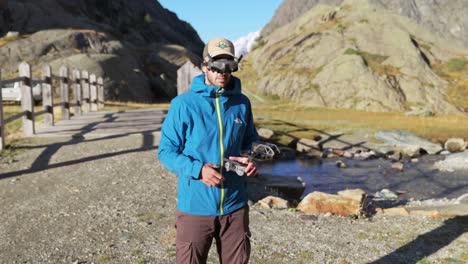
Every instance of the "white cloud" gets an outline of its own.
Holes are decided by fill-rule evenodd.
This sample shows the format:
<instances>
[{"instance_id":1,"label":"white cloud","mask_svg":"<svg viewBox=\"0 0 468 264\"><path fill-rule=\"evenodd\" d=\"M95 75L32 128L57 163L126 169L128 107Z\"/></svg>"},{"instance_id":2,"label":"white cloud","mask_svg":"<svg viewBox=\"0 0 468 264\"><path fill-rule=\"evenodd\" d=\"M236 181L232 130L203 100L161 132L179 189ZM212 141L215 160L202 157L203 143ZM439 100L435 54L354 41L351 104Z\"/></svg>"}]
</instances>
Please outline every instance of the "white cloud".
<instances>
[{"instance_id":1,"label":"white cloud","mask_svg":"<svg viewBox=\"0 0 468 264\"><path fill-rule=\"evenodd\" d=\"M233 42L235 49L236 57L239 57L240 55L244 55L248 53L253 45L260 34L260 31L255 31L257 32L252 32L245 36L238 39Z\"/></svg>"}]
</instances>

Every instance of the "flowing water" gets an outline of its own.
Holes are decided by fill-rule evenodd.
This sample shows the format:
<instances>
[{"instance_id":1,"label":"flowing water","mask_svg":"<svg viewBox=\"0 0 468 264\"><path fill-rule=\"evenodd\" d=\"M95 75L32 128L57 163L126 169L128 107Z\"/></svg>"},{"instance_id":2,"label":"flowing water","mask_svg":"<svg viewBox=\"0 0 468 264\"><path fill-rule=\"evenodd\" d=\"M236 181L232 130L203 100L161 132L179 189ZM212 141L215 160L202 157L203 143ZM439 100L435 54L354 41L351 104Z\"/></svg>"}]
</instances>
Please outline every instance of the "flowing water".
<instances>
[{"instance_id":1,"label":"flowing water","mask_svg":"<svg viewBox=\"0 0 468 264\"><path fill-rule=\"evenodd\" d=\"M341 190L359 188L371 195L385 188L403 194L400 198L408 199L412 198L418 200L446 198L456 198L468 192L468 171L442 172L432 166L437 161L444 158L439 155L427 155L420 158L418 162L404 162L403 172L391 168L391 161L383 159L361 160L340 158L348 167L340 168L335 164L338 159L308 160L282 160L271 162L264 162L259 164L260 172L278 176L300 178L306 185L302 197L311 192L318 191L329 193L335 193Z\"/></svg>"}]
</instances>

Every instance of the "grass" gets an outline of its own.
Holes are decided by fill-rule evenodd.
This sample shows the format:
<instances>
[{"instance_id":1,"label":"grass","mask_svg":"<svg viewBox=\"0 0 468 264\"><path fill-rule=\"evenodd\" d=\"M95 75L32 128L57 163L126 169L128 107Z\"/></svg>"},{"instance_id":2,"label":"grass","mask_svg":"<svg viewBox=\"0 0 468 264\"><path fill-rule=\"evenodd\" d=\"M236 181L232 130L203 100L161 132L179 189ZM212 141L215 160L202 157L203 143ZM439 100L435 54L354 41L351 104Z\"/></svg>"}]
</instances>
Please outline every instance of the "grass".
<instances>
[{"instance_id":1,"label":"grass","mask_svg":"<svg viewBox=\"0 0 468 264\"><path fill-rule=\"evenodd\" d=\"M452 59L445 63L441 63L433 65L434 72L441 78L447 81L448 84L447 99L449 102L463 109L468 110L468 60L462 59Z\"/></svg>"},{"instance_id":2,"label":"grass","mask_svg":"<svg viewBox=\"0 0 468 264\"><path fill-rule=\"evenodd\" d=\"M444 142L451 137L461 137L468 141L468 116L456 115L423 117L419 116L407 116L402 113L374 112L369 112L346 109L331 109L307 107L284 101L275 101L275 104L268 104L254 105L253 108L257 127L262 127L271 129L281 134L275 139L280 143L289 142L291 137L301 138L304 137L311 138L316 135L334 131L351 132L364 129L374 132L395 129L405 130L436 142Z\"/></svg>"},{"instance_id":3,"label":"grass","mask_svg":"<svg viewBox=\"0 0 468 264\"><path fill-rule=\"evenodd\" d=\"M399 69L395 67L390 65L384 64L382 63L389 57L383 55L375 54L363 51L358 51L351 48L349 48L343 53L346 55L357 55L362 57L366 63L367 65L372 71L380 76L395 75L399 75L401 74Z\"/></svg>"}]
</instances>

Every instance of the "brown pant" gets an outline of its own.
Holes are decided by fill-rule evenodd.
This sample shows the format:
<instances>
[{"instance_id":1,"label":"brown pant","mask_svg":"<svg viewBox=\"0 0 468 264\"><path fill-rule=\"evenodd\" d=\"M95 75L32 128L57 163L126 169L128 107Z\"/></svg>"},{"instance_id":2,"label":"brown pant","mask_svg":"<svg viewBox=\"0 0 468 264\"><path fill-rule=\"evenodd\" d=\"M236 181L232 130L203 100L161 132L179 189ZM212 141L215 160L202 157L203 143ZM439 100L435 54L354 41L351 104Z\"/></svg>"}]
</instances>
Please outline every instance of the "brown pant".
<instances>
[{"instance_id":1,"label":"brown pant","mask_svg":"<svg viewBox=\"0 0 468 264\"><path fill-rule=\"evenodd\" d=\"M221 216L202 216L192 215L178 211L176 211L176 228L177 232L176 237L176 262L179 264L185 264L206 263L209 251L214 237L215 239L220 262L226 264L237 263L241 264L248 263L250 254L249 208L247 206L230 214Z\"/></svg>"}]
</instances>

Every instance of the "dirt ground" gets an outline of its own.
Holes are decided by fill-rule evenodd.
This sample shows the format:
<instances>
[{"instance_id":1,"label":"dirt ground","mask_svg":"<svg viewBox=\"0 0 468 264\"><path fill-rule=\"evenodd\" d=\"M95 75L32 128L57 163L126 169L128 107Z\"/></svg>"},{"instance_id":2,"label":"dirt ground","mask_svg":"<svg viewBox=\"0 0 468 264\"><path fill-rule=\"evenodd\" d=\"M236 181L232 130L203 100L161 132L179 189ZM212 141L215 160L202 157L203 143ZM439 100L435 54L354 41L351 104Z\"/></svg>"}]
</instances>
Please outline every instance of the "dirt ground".
<instances>
[{"instance_id":1,"label":"dirt ground","mask_svg":"<svg viewBox=\"0 0 468 264\"><path fill-rule=\"evenodd\" d=\"M37 138L18 144L19 154L3 157L0 162L0 263L175 263L175 240L174 215L176 200L176 177L165 170L157 158L158 133L106 137L62 138ZM415 215L405 216L377 215L366 219L356 219L327 215L316 216L303 214L294 210L279 210L265 209L252 202L250 213L252 237L251 263L468 263L468 217L436 218ZM214 249L209 256L209 263L218 263Z\"/></svg>"}]
</instances>

